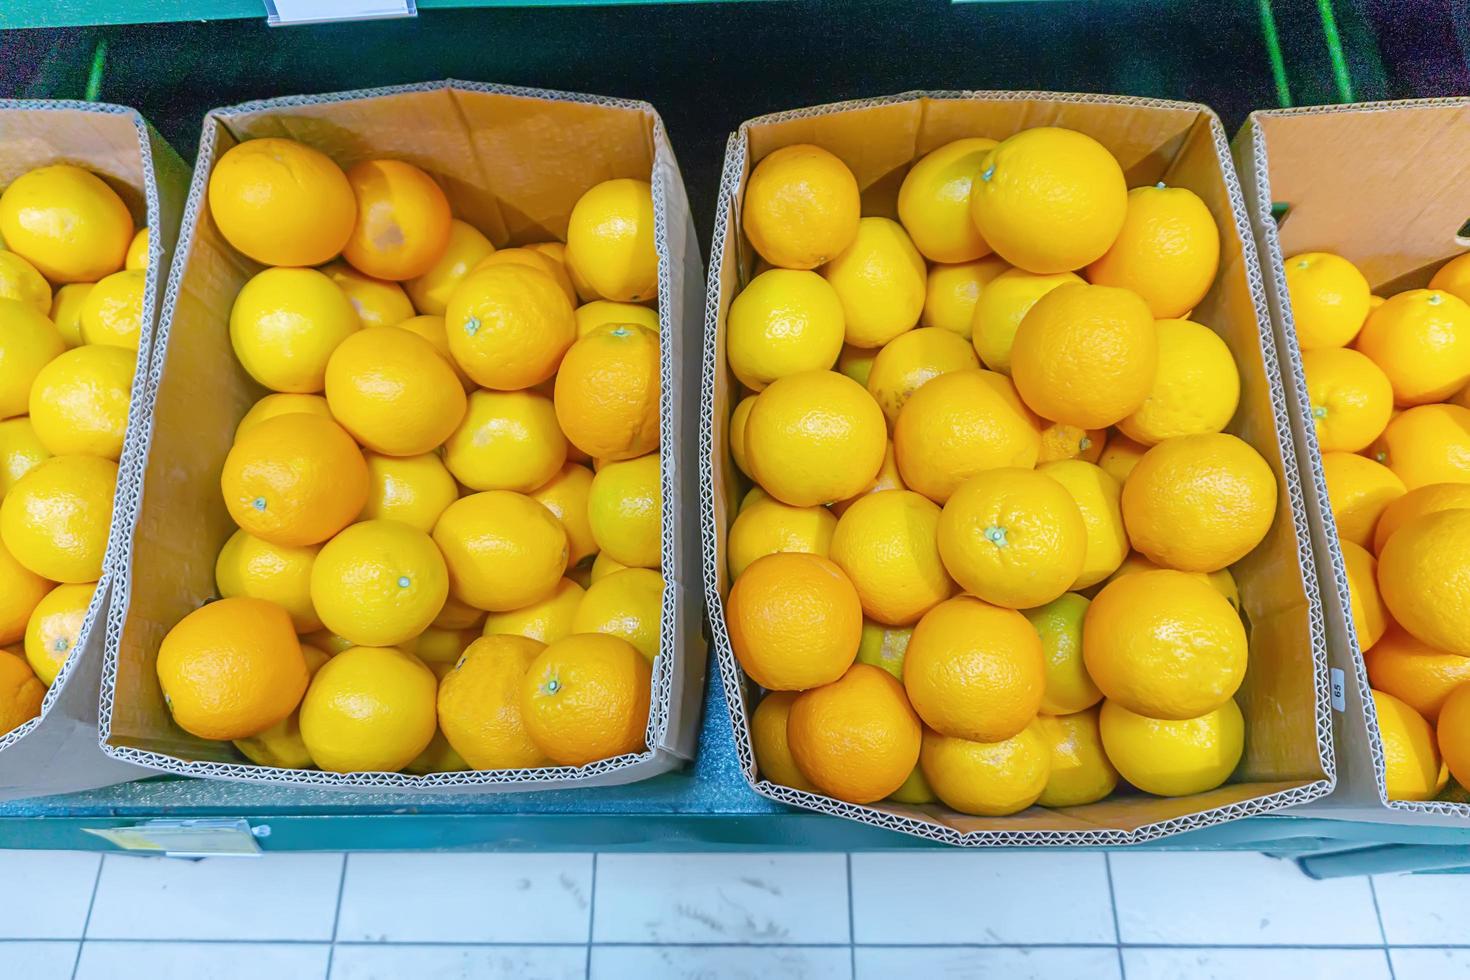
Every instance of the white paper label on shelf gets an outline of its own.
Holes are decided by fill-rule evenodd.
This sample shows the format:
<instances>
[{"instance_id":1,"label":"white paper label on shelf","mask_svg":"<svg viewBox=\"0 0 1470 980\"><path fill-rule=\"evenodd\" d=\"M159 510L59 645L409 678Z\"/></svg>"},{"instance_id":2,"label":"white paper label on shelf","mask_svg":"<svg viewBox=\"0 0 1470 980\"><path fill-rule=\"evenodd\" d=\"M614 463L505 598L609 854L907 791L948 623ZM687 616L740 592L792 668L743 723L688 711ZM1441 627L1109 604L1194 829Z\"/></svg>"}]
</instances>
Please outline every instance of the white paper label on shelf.
<instances>
[{"instance_id":1,"label":"white paper label on shelf","mask_svg":"<svg viewBox=\"0 0 1470 980\"><path fill-rule=\"evenodd\" d=\"M273 26L282 26L373 19L411 17L417 14L415 0L264 0L268 22Z\"/></svg>"},{"instance_id":2,"label":"white paper label on shelf","mask_svg":"<svg viewBox=\"0 0 1470 980\"><path fill-rule=\"evenodd\" d=\"M268 835L268 828L258 828L265 833L254 832L245 819L221 819L171 820L144 821L129 827L109 828L81 828L86 832L105 839L123 850L180 857L230 856L256 857L262 854L256 837Z\"/></svg>"},{"instance_id":3,"label":"white paper label on shelf","mask_svg":"<svg viewBox=\"0 0 1470 980\"><path fill-rule=\"evenodd\" d=\"M1332 707L1339 712L1344 712L1346 708L1345 675L1343 670L1339 668L1330 668L1330 687Z\"/></svg>"}]
</instances>

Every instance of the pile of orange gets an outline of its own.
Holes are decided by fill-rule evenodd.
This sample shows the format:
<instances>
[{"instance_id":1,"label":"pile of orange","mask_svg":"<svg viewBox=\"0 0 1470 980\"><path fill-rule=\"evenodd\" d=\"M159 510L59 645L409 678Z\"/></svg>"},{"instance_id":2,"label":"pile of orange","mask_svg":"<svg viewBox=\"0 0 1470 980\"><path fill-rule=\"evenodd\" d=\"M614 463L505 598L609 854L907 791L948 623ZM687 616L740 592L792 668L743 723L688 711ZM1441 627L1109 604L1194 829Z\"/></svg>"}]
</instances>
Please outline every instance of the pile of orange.
<instances>
[{"instance_id":1,"label":"pile of orange","mask_svg":"<svg viewBox=\"0 0 1470 980\"><path fill-rule=\"evenodd\" d=\"M1444 264L1423 289L1410 289L1385 298L1374 296L1363 273L1342 256L1317 251L1287 258L1285 271L1327 491L1340 544L1358 647L1365 659L1384 750L1388 797L1394 799L1460 798L1464 789L1448 786L1451 775L1461 787L1470 786L1470 254Z\"/></svg>"},{"instance_id":2,"label":"pile of orange","mask_svg":"<svg viewBox=\"0 0 1470 980\"><path fill-rule=\"evenodd\" d=\"M729 423L729 447L736 466L753 481L728 532L727 627L735 656L764 694L750 722L758 766L767 780L853 802L931 803L982 816L1091 803L1111 795L1121 778L1144 792L1174 797L1208 790L1228 779L1243 752L1243 717L1233 698L1246 670L1248 642L1229 568L1265 538L1277 512L1277 477L1263 456L1225 429L1235 414L1241 385L1232 353L1211 326L1189 318L1216 281L1221 235L1207 205L1189 189L1161 184L1129 189L1117 159L1082 132L1044 126L1003 139L960 138L912 164L890 215L866 214L859 181L839 157L813 144L773 151L755 166L744 195L743 229L762 261L728 310L727 363L742 390Z\"/></svg>"},{"instance_id":3,"label":"pile of orange","mask_svg":"<svg viewBox=\"0 0 1470 980\"><path fill-rule=\"evenodd\" d=\"M269 138L242 142L218 159L207 189L213 225L230 245L265 268L244 283L230 312L230 338L241 368L266 391L240 422L219 479L224 502L238 529L217 554L218 599L187 615L164 637L156 671L173 720L196 737L230 741L256 765L348 772L415 772L576 766L643 750L663 601L659 434L660 340L652 194L648 182L616 178L584 190L570 214L566 240L497 248L482 232L456 217L437 179L409 161L370 158L347 168L298 141Z\"/></svg>"},{"instance_id":4,"label":"pile of orange","mask_svg":"<svg viewBox=\"0 0 1470 980\"><path fill-rule=\"evenodd\" d=\"M149 250L148 229L135 230L132 214L117 192L98 176L72 164L56 164L31 170L12 181L0 196L0 461L0 648L0 735L39 715L43 697L75 650L103 565L138 351L145 327L143 305Z\"/></svg>"}]
</instances>

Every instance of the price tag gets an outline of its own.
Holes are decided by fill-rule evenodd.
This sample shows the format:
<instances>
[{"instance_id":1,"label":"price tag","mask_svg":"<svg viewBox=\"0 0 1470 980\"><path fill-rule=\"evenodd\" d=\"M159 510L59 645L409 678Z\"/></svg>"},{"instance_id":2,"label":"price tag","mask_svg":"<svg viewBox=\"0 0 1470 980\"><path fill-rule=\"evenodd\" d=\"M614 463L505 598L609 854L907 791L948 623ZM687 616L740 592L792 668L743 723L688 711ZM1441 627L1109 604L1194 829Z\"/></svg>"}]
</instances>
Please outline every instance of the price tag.
<instances>
[{"instance_id":1,"label":"price tag","mask_svg":"<svg viewBox=\"0 0 1470 980\"><path fill-rule=\"evenodd\" d=\"M1330 694L1332 707L1339 712L1344 712L1346 707L1345 674L1341 668L1330 668Z\"/></svg>"},{"instance_id":2,"label":"price tag","mask_svg":"<svg viewBox=\"0 0 1470 980\"><path fill-rule=\"evenodd\" d=\"M269 826L263 826L252 829L245 819L197 819L193 820L157 820L147 821L128 827L98 829L81 828L86 832L104 839L126 851L160 854L175 857L198 857L221 856L256 857L262 854L257 838L269 836Z\"/></svg>"},{"instance_id":3,"label":"price tag","mask_svg":"<svg viewBox=\"0 0 1470 980\"><path fill-rule=\"evenodd\" d=\"M373 19L414 17L417 13L415 0L264 0L268 23L272 26L284 26Z\"/></svg>"}]
</instances>

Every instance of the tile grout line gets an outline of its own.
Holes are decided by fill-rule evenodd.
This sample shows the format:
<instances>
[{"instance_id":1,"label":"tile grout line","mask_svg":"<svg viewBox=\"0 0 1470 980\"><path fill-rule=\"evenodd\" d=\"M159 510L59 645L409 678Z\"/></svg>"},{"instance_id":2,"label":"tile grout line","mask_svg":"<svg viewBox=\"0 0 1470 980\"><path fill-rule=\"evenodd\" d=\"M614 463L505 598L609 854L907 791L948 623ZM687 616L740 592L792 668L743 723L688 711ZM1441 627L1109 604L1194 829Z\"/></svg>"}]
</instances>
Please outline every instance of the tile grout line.
<instances>
[{"instance_id":1,"label":"tile grout line","mask_svg":"<svg viewBox=\"0 0 1470 980\"><path fill-rule=\"evenodd\" d=\"M1396 980L1396 974L1390 950L1387 943L1386 928L1383 922L1380 906L1373 877L1370 873L1366 877L1375 913L1375 917L1378 923L1380 931L1380 937L1383 941L1383 951L1388 967L1390 980Z\"/></svg>"},{"instance_id":2,"label":"tile grout line","mask_svg":"<svg viewBox=\"0 0 1470 980\"><path fill-rule=\"evenodd\" d=\"M80 960L90 925L90 920L95 903L103 867L107 854L100 854L87 910L78 943L71 976L73 980L75 979L79 970Z\"/></svg>"},{"instance_id":3,"label":"tile grout line","mask_svg":"<svg viewBox=\"0 0 1470 980\"><path fill-rule=\"evenodd\" d=\"M1123 952L1115 888L1109 852L1104 850L1103 854L1109 897L1109 901L1115 935L1115 946L1117 957L1120 980L1127 980L1126 965Z\"/></svg>"},{"instance_id":4,"label":"tile grout line","mask_svg":"<svg viewBox=\"0 0 1470 980\"><path fill-rule=\"evenodd\" d=\"M589 980L591 976L591 964L592 960L595 919L595 910L597 894L598 852L593 851L592 856L592 861L586 949L586 959L584 965L584 976Z\"/></svg>"},{"instance_id":5,"label":"tile grout line","mask_svg":"<svg viewBox=\"0 0 1470 980\"><path fill-rule=\"evenodd\" d=\"M342 864L339 876L339 886L335 908L327 962L326 962L323 980L330 980L340 922L341 907L345 890L345 881L350 854L345 851L342 855Z\"/></svg>"},{"instance_id":6,"label":"tile grout line","mask_svg":"<svg viewBox=\"0 0 1470 980\"><path fill-rule=\"evenodd\" d=\"M856 964L856 954L855 913L853 891L852 853L848 851L845 856L847 895L849 936L850 972L852 980L856 980L857 975Z\"/></svg>"},{"instance_id":7,"label":"tile grout line","mask_svg":"<svg viewBox=\"0 0 1470 980\"><path fill-rule=\"evenodd\" d=\"M599 947L641 948L650 947L701 949L749 948L758 949L846 949L852 946L865 949L927 949L950 950L1043 949L1071 950L1076 949L1107 950L1119 948L1119 944L1100 942L917 943L883 942L853 944L844 942L807 942L785 943L759 942L667 942L609 941L593 944ZM334 943L322 939L196 938L134 938L111 937L88 941L116 945L198 945L349 946L357 949L396 946L439 948L585 948L586 942L532 941L419 940L394 941L351 940ZM1357 944L1335 943L1283 943L1271 944L1187 942L1155 943L1128 943L1122 948L1145 950L1179 949L1236 950L1376 951L1381 949L1470 951L1470 943L1403 943L1385 947L1377 943ZM0 943L64 943L77 941L63 938L0 937Z\"/></svg>"}]
</instances>

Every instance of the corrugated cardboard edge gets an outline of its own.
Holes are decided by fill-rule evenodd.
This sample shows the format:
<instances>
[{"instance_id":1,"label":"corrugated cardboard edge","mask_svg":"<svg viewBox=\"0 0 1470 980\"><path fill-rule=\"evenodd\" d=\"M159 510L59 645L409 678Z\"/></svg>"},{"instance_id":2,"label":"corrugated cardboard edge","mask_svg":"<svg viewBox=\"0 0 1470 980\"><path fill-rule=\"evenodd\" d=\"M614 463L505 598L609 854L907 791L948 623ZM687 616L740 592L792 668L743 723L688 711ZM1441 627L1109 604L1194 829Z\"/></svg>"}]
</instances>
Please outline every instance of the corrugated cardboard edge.
<instances>
[{"instance_id":1,"label":"corrugated cardboard edge","mask_svg":"<svg viewBox=\"0 0 1470 980\"><path fill-rule=\"evenodd\" d=\"M0 737L0 800L91 789L148 776L147 771L97 752L97 712L103 654L103 629L110 605L112 573L119 552L129 540L140 497L137 466L138 436L144 414L142 391L147 374L159 309L159 285L172 257L187 181L187 165L136 110L115 104L61 100L0 100L0 116L10 110L98 113L125 117L136 130L149 238L149 263L144 292L145 325L140 342L103 572L85 615L76 646L46 693L39 716Z\"/></svg>"},{"instance_id":2,"label":"corrugated cardboard edge","mask_svg":"<svg viewBox=\"0 0 1470 980\"><path fill-rule=\"evenodd\" d=\"M652 118L654 155L651 179L655 216L655 246L659 255L661 419L662 562L666 585L661 613L661 650L678 650L678 656L662 656L654 663L646 751L614 757L579 767L562 766L533 770L489 770L413 775L397 773L336 773L196 761L109 743L119 653L131 576L131 548L121 548L116 572L117 596L108 617L102 674L99 742L108 756L154 770L204 778L346 790L391 790L435 792L508 792L629 783L677 768L694 755L707 654L700 627L699 591L686 579L697 567L698 539L680 524L679 500L694 499L694 472L677 450L690 441L681 407L687 386L697 382L690 357L684 357L685 325L697 323L703 292L703 269L683 181L663 121L651 104L639 101L447 79L437 82L265 100L212 110L206 116L183 221L183 236L171 267L152 360L141 400L148 410L139 433L139 488L152 433L152 411L164 370L174 307L186 268L199 209L204 207L208 178L215 157L217 130L232 114L448 89L543 100L566 101L628 109ZM684 266L676 271L670 247L682 250Z\"/></svg>"},{"instance_id":3,"label":"corrugated cardboard edge","mask_svg":"<svg viewBox=\"0 0 1470 980\"><path fill-rule=\"evenodd\" d=\"M1140 843L1245 817L1271 813L1321 798L1332 791L1335 779L1324 626L1301 485L1291 445L1292 437L1259 266L1241 192L1222 124L1210 108L1192 103L1079 93L958 91L915 91L884 97L850 101L772 114L746 121L728 140L711 247L705 314L705 345L701 394L700 493L706 599L719 669L743 775L757 792L776 801L959 846L1118 845ZM1211 135L1230 197L1235 230L1242 243L1286 476L1309 610L1316 697L1316 725L1319 759L1326 777L1292 789L1127 830L1065 831L958 831L934 822L894 814L794 789L758 778L750 734L745 679L731 648L719 587L717 542L713 462L715 452L713 418L717 372L723 369L717 345L721 270L726 239L743 172L751 126L923 99L941 100L1056 101L1186 109L1204 114L1209 120Z\"/></svg>"},{"instance_id":4,"label":"corrugated cardboard edge","mask_svg":"<svg viewBox=\"0 0 1470 980\"><path fill-rule=\"evenodd\" d=\"M1342 778L1336 792L1309 808L1316 811L1355 808L1355 817L1399 823L1421 823L1457 826L1470 819L1470 805L1443 801L1389 800L1387 793L1383 745L1365 665L1351 618L1347 576L1326 487L1315 427L1307 424L1309 401L1284 270L1284 261L1277 224L1273 216L1269 161L1264 133L1257 120L1264 118L1333 113L1377 113L1409 108L1470 107L1470 99L1444 98L1266 110L1251 113L1234 142L1252 206L1248 213L1259 247L1282 368L1289 377L1299 469L1311 480L1312 492L1308 516L1313 531L1320 581L1332 600L1324 603L1328 632L1328 655L1332 664L1350 677L1352 686L1341 719L1344 730L1337 742L1344 757Z\"/></svg>"}]
</instances>

